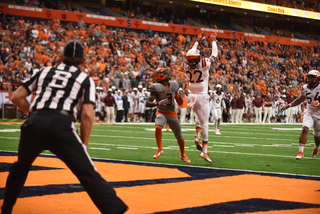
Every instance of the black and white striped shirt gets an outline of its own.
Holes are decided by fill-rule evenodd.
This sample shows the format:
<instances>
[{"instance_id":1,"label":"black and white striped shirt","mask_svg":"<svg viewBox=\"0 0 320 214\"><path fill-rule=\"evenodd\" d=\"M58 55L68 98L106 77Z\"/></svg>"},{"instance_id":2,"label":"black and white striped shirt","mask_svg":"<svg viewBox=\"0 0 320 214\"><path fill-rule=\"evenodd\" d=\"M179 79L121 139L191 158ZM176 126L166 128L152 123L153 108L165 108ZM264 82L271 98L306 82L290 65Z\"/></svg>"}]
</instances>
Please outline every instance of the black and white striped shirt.
<instances>
[{"instance_id":1,"label":"black and white striped shirt","mask_svg":"<svg viewBox=\"0 0 320 214\"><path fill-rule=\"evenodd\" d=\"M67 65L62 63L57 66L53 67L47 67L35 74L29 79L25 80L22 85L25 87L29 94L35 92L35 96L30 106L29 111L31 112L37 110L47 109L60 110L64 110L75 116L77 113L77 108L78 104L85 103L91 103L95 105L95 84L91 77L85 73L81 71L79 67L71 65Z\"/></svg>"}]
</instances>

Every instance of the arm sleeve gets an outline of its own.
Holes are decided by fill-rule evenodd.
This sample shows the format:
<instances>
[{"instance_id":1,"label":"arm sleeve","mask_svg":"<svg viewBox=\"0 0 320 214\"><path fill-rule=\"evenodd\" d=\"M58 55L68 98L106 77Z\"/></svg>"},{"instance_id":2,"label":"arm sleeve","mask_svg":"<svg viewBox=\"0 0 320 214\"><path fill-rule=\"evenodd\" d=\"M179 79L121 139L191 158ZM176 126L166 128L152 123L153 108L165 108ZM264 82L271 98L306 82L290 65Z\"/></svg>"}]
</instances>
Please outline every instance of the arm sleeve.
<instances>
[{"instance_id":1,"label":"arm sleeve","mask_svg":"<svg viewBox=\"0 0 320 214\"><path fill-rule=\"evenodd\" d=\"M36 89L37 84L39 77L41 73L40 71L39 71L30 78L23 81L22 85L27 91L29 95Z\"/></svg>"},{"instance_id":2,"label":"arm sleeve","mask_svg":"<svg viewBox=\"0 0 320 214\"><path fill-rule=\"evenodd\" d=\"M218 56L218 48L215 40L214 42L213 40L212 45L212 51L211 56L216 57Z\"/></svg>"},{"instance_id":3,"label":"arm sleeve","mask_svg":"<svg viewBox=\"0 0 320 214\"><path fill-rule=\"evenodd\" d=\"M84 86L83 102L81 103L92 103L94 106L96 103L95 88L95 84L92 78L88 76L84 83L83 88Z\"/></svg>"},{"instance_id":4,"label":"arm sleeve","mask_svg":"<svg viewBox=\"0 0 320 214\"><path fill-rule=\"evenodd\" d=\"M199 41L196 41L192 48L193 49L197 49L199 43L197 42Z\"/></svg>"}]
</instances>

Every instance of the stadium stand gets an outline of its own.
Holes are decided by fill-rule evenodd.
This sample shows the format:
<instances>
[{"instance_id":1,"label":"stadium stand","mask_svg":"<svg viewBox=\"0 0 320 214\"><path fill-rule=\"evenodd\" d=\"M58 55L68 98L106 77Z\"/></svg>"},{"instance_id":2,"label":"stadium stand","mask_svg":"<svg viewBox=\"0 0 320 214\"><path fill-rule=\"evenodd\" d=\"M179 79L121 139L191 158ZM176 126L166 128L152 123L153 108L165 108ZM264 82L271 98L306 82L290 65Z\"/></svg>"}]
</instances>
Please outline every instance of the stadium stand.
<instances>
[{"instance_id":1,"label":"stadium stand","mask_svg":"<svg viewBox=\"0 0 320 214\"><path fill-rule=\"evenodd\" d=\"M15 17L9 14L0 14L2 33L0 37L1 41L0 56L0 90L13 91L20 85L22 81L40 70L43 66L54 65L59 62L59 55L65 42L69 39L77 39L85 43L87 63L83 67L83 71L89 73L95 80L97 86L102 87L105 92L112 86L123 91L131 89L140 85L148 89L152 83L153 70L159 66L166 66L171 72L172 76L179 84L182 89L188 89L185 75L181 70L181 66L184 60L184 55L192 46L197 37L192 35L182 35L177 33L145 31L130 29L113 28L104 24L87 24L81 27L75 23L73 26L62 24L59 19L37 21L29 17ZM277 96L284 94L288 97L292 94L298 97L302 85L304 84L307 71L313 69L319 69L319 55L320 49L319 45L310 47L282 45L276 42L255 42L250 39L230 40L220 38L218 33L219 61L213 65L208 89L214 90L216 84L222 84L224 91L228 94L243 92L253 95L260 92L264 97L267 93ZM257 26L245 26L244 27L258 33L270 32L274 35L283 35L276 29L260 28L261 32L255 30ZM63 8L69 8L72 12L72 2L68 3L64 1L62 3L56 2ZM208 43L203 43L203 55L209 55ZM132 86L126 89L123 84L127 75ZM216 21L217 25L230 29L231 24ZM310 33L311 37L319 39L319 35ZM123 12L120 8L114 7L114 11ZM290 32L282 31L290 38ZM294 36L303 37L298 32ZM134 17L140 13L135 12Z\"/></svg>"}]
</instances>

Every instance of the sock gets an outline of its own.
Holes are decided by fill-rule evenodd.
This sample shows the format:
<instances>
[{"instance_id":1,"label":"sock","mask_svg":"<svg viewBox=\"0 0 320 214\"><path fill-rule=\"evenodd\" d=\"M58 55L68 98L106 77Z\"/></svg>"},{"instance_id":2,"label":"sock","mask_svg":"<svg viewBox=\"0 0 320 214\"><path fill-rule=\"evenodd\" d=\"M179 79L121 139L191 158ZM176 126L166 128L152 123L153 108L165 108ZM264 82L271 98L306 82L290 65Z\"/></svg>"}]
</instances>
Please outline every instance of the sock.
<instances>
[{"instance_id":1,"label":"sock","mask_svg":"<svg viewBox=\"0 0 320 214\"><path fill-rule=\"evenodd\" d=\"M202 151L205 153L207 153L207 142L206 144L202 144Z\"/></svg>"},{"instance_id":2,"label":"sock","mask_svg":"<svg viewBox=\"0 0 320 214\"><path fill-rule=\"evenodd\" d=\"M183 138L180 142L179 140L177 141L180 149L181 156L184 156L185 154L185 142Z\"/></svg>"},{"instance_id":3,"label":"sock","mask_svg":"<svg viewBox=\"0 0 320 214\"><path fill-rule=\"evenodd\" d=\"M155 131L155 136L157 144L158 150L159 151L163 150L162 149L162 127L158 125L157 124Z\"/></svg>"},{"instance_id":4,"label":"sock","mask_svg":"<svg viewBox=\"0 0 320 214\"><path fill-rule=\"evenodd\" d=\"M306 145L302 144L299 144L299 153L300 151L304 152L304 146Z\"/></svg>"},{"instance_id":5,"label":"sock","mask_svg":"<svg viewBox=\"0 0 320 214\"><path fill-rule=\"evenodd\" d=\"M200 128L196 128L196 132L195 136L199 138L200 138L200 133L201 129Z\"/></svg>"}]
</instances>

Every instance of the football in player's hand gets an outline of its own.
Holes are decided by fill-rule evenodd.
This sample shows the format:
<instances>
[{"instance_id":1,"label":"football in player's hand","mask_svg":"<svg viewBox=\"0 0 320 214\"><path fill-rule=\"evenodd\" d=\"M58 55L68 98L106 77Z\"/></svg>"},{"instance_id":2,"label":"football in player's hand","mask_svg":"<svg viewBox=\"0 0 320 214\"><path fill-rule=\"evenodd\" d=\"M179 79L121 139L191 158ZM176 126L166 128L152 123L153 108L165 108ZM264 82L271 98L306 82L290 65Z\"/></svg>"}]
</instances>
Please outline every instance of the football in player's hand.
<instances>
[{"instance_id":1,"label":"football in player's hand","mask_svg":"<svg viewBox=\"0 0 320 214\"><path fill-rule=\"evenodd\" d=\"M169 104L169 100L168 99L164 99L162 100L156 104L158 105L156 106L167 106Z\"/></svg>"},{"instance_id":2,"label":"football in player's hand","mask_svg":"<svg viewBox=\"0 0 320 214\"><path fill-rule=\"evenodd\" d=\"M317 101L312 101L311 104L311 106L315 107L319 107L320 105L320 103Z\"/></svg>"}]
</instances>

